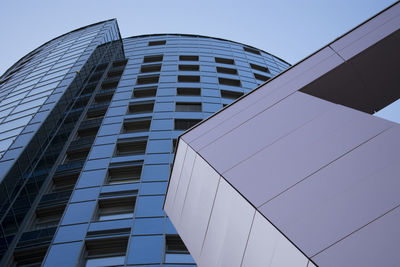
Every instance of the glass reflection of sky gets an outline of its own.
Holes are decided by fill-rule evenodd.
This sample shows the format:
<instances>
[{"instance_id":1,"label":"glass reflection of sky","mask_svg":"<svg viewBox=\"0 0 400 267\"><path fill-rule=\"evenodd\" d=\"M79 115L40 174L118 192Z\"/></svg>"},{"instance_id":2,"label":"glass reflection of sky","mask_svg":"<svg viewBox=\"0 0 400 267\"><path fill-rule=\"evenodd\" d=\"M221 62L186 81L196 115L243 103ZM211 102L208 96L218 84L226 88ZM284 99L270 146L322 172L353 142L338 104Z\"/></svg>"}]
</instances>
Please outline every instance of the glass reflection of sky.
<instances>
[{"instance_id":1,"label":"glass reflection of sky","mask_svg":"<svg viewBox=\"0 0 400 267\"><path fill-rule=\"evenodd\" d=\"M400 123L400 99L398 99L398 100L389 105L376 113L373 115L375 116L389 120L394 121L392 122Z\"/></svg>"}]
</instances>

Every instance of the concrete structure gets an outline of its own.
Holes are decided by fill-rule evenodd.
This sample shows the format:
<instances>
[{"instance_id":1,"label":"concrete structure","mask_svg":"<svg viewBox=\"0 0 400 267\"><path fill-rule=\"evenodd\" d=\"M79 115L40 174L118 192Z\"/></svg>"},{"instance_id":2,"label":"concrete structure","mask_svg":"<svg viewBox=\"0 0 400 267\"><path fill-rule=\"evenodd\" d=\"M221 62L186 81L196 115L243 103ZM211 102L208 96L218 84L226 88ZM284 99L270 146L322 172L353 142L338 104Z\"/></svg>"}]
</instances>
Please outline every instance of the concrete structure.
<instances>
[{"instance_id":1,"label":"concrete structure","mask_svg":"<svg viewBox=\"0 0 400 267\"><path fill-rule=\"evenodd\" d=\"M81 28L54 39L34 50L11 67L0 79L0 243L0 266L7 266L148 266L195 266L194 262L162 208L177 138L185 130L287 68L288 64L278 58L258 49L231 41L195 35L166 34L138 36L121 39L116 20L110 20Z\"/></svg>"},{"instance_id":2,"label":"concrete structure","mask_svg":"<svg viewBox=\"0 0 400 267\"><path fill-rule=\"evenodd\" d=\"M197 263L202 266L399 266L400 225L400 124L373 116L374 112L382 109L400 98L398 64L400 60L400 3L396 4L339 38L184 134L180 137L165 204L165 210Z\"/></svg>"}]
</instances>

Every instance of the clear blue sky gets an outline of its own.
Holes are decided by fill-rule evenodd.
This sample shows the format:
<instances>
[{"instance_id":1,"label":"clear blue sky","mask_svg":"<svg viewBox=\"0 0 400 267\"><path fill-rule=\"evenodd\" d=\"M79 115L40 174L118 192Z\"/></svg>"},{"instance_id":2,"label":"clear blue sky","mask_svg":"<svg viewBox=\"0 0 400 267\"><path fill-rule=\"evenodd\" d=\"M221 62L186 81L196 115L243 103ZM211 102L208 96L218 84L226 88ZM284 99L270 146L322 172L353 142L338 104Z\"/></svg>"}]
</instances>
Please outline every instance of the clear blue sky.
<instances>
[{"instance_id":1,"label":"clear blue sky","mask_svg":"<svg viewBox=\"0 0 400 267\"><path fill-rule=\"evenodd\" d=\"M251 45L269 52L293 64L299 61L395 2L395 0L209 0L85 0L19 0L17 1L4 1L0 5L2 12L0 19L0 76L9 67L26 54L51 39L77 28L111 18L117 18L122 37L144 34L161 33L179 33L198 34L223 38ZM400 101L377 115L400 122Z\"/></svg>"},{"instance_id":2,"label":"clear blue sky","mask_svg":"<svg viewBox=\"0 0 400 267\"><path fill-rule=\"evenodd\" d=\"M143 1L135 0L35 0L20 0L18 1L3 1L0 5L2 12L0 19L0 34L1 38L0 47L0 74L27 53L49 40L67 32L86 25L111 18L117 18L122 36L127 37L134 35L157 33L188 33L219 37L252 45L282 58L292 64L297 62L390 5L396 1L392 0L247 0L147 0Z\"/></svg>"}]
</instances>

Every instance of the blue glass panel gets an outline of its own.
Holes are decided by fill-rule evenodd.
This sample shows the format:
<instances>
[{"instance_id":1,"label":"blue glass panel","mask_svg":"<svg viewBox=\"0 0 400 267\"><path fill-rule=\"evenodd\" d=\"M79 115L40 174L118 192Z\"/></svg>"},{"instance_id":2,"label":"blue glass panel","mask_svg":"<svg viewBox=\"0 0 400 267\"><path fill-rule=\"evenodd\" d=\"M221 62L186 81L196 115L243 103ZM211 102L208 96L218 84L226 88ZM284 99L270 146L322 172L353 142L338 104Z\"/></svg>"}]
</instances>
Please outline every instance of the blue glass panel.
<instances>
[{"instance_id":1,"label":"blue glass panel","mask_svg":"<svg viewBox=\"0 0 400 267\"><path fill-rule=\"evenodd\" d=\"M80 225L63 226L58 229L54 242L54 243L58 243L75 241L79 241L84 239L88 225L86 224L78 224Z\"/></svg>"},{"instance_id":2,"label":"blue glass panel","mask_svg":"<svg viewBox=\"0 0 400 267\"><path fill-rule=\"evenodd\" d=\"M164 196L140 196L136 205L136 217L151 217L164 216L165 214L163 210L163 208Z\"/></svg>"},{"instance_id":3,"label":"blue glass panel","mask_svg":"<svg viewBox=\"0 0 400 267\"><path fill-rule=\"evenodd\" d=\"M152 236L132 236L130 241L130 245L128 250L127 257L128 257L127 262L129 264L160 263L162 259L162 251L164 241L164 237L161 235L154 235Z\"/></svg>"},{"instance_id":4,"label":"blue glass panel","mask_svg":"<svg viewBox=\"0 0 400 267\"><path fill-rule=\"evenodd\" d=\"M135 219L133 227L133 234L136 235L159 234L162 234L164 230L164 225L165 219L163 218L137 218L139 219Z\"/></svg>"}]
</instances>

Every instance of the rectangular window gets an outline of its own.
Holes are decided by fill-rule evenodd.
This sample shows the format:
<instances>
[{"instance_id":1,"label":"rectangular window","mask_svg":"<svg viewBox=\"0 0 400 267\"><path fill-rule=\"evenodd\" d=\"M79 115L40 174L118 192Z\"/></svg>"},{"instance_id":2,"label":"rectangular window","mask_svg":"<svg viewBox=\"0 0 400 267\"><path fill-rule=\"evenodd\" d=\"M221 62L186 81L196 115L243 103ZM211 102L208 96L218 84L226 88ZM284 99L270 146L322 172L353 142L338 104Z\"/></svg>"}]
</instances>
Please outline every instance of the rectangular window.
<instances>
[{"instance_id":1,"label":"rectangular window","mask_svg":"<svg viewBox=\"0 0 400 267\"><path fill-rule=\"evenodd\" d=\"M146 101L144 102L139 102L131 103L129 104L128 113L130 114L134 114L149 113L153 112L154 105L154 101Z\"/></svg>"},{"instance_id":2,"label":"rectangular window","mask_svg":"<svg viewBox=\"0 0 400 267\"><path fill-rule=\"evenodd\" d=\"M141 73L160 72L159 71L161 70L161 64L150 64L146 65L142 65L141 68Z\"/></svg>"},{"instance_id":3,"label":"rectangular window","mask_svg":"<svg viewBox=\"0 0 400 267\"><path fill-rule=\"evenodd\" d=\"M253 48L247 47L243 47L243 49L247 52L252 53L257 55L261 55L260 51Z\"/></svg>"},{"instance_id":4,"label":"rectangular window","mask_svg":"<svg viewBox=\"0 0 400 267\"><path fill-rule=\"evenodd\" d=\"M238 92L223 90L221 90L221 97L223 98L232 99L236 99L242 96L243 94L242 92Z\"/></svg>"},{"instance_id":5,"label":"rectangular window","mask_svg":"<svg viewBox=\"0 0 400 267\"><path fill-rule=\"evenodd\" d=\"M73 190L79 174L72 174L70 175L54 176L52 180L52 183L49 188L48 193L53 193L71 190Z\"/></svg>"},{"instance_id":6,"label":"rectangular window","mask_svg":"<svg viewBox=\"0 0 400 267\"><path fill-rule=\"evenodd\" d=\"M110 89L117 88L118 84L119 81L104 81L101 86L101 89L106 90L106 89Z\"/></svg>"},{"instance_id":7,"label":"rectangular window","mask_svg":"<svg viewBox=\"0 0 400 267\"><path fill-rule=\"evenodd\" d=\"M64 164L73 162L84 161L86 158L89 152L89 149L86 149L82 150L68 151L65 158L64 162L63 162Z\"/></svg>"},{"instance_id":8,"label":"rectangular window","mask_svg":"<svg viewBox=\"0 0 400 267\"><path fill-rule=\"evenodd\" d=\"M266 67L258 65L251 63L250 64L251 68L255 70L261 71L266 73L270 73L269 69Z\"/></svg>"},{"instance_id":9,"label":"rectangular window","mask_svg":"<svg viewBox=\"0 0 400 267\"><path fill-rule=\"evenodd\" d=\"M201 94L201 89L199 88L195 88L185 87L187 88L179 87L181 88L177 88L177 95L180 96L200 96Z\"/></svg>"},{"instance_id":10,"label":"rectangular window","mask_svg":"<svg viewBox=\"0 0 400 267\"><path fill-rule=\"evenodd\" d=\"M134 207L136 198L134 197L126 197L122 198L118 198L106 199L99 200L98 209L95 220L98 221L103 221L120 219L124 219L133 218Z\"/></svg>"},{"instance_id":11,"label":"rectangular window","mask_svg":"<svg viewBox=\"0 0 400 267\"><path fill-rule=\"evenodd\" d=\"M137 84L139 85L143 84L147 84L158 83L159 79L159 75L152 75L148 76L139 76L137 79Z\"/></svg>"},{"instance_id":12,"label":"rectangular window","mask_svg":"<svg viewBox=\"0 0 400 267\"><path fill-rule=\"evenodd\" d=\"M237 75L237 71L236 69L221 67L216 67L218 73L223 73L228 74Z\"/></svg>"},{"instance_id":13,"label":"rectangular window","mask_svg":"<svg viewBox=\"0 0 400 267\"><path fill-rule=\"evenodd\" d=\"M179 55L179 60L182 61L197 61L199 60L199 56L191 55L181 55L180 57Z\"/></svg>"},{"instance_id":14,"label":"rectangular window","mask_svg":"<svg viewBox=\"0 0 400 267\"><path fill-rule=\"evenodd\" d=\"M143 63L147 63L160 62L163 60L163 55L153 55L149 56L145 56L143 60Z\"/></svg>"},{"instance_id":15,"label":"rectangular window","mask_svg":"<svg viewBox=\"0 0 400 267\"><path fill-rule=\"evenodd\" d=\"M164 45L166 44L166 40L162 40L158 41L150 41L148 44L148 46L153 46Z\"/></svg>"},{"instance_id":16,"label":"rectangular window","mask_svg":"<svg viewBox=\"0 0 400 267\"><path fill-rule=\"evenodd\" d=\"M133 98L153 97L156 96L157 87L155 86L149 86L151 87L146 87L134 88L133 94Z\"/></svg>"},{"instance_id":17,"label":"rectangular window","mask_svg":"<svg viewBox=\"0 0 400 267\"><path fill-rule=\"evenodd\" d=\"M56 207L53 207L50 209L37 210L35 216L35 217L30 227L30 230L36 230L48 228L57 227L60 220L64 211L64 206L60 206Z\"/></svg>"},{"instance_id":18,"label":"rectangular window","mask_svg":"<svg viewBox=\"0 0 400 267\"><path fill-rule=\"evenodd\" d=\"M254 77L258 80L265 81L269 80L270 78L266 76L260 74L254 73Z\"/></svg>"},{"instance_id":19,"label":"rectangular window","mask_svg":"<svg viewBox=\"0 0 400 267\"><path fill-rule=\"evenodd\" d=\"M85 252L83 258L83 262L82 266L86 267L115 266L123 266L125 262L126 253L128 242L128 237L122 237L114 238L87 240L85 244Z\"/></svg>"},{"instance_id":20,"label":"rectangular window","mask_svg":"<svg viewBox=\"0 0 400 267\"><path fill-rule=\"evenodd\" d=\"M122 76L123 70L119 70L115 71L110 71L107 73L107 77L109 78L120 77Z\"/></svg>"},{"instance_id":21,"label":"rectangular window","mask_svg":"<svg viewBox=\"0 0 400 267\"><path fill-rule=\"evenodd\" d=\"M240 80L235 79L223 78L219 77L218 80L219 80L219 84L221 84L225 85L241 87L241 83Z\"/></svg>"},{"instance_id":22,"label":"rectangular window","mask_svg":"<svg viewBox=\"0 0 400 267\"><path fill-rule=\"evenodd\" d=\"M224 58L216 57L215 58L215 62L218 63L227 64L234 65L235 63L233 59Z\"/></svg>"},{"instance_id":23,"label":"rectangular window","mask_svg":"<svg viewBox=\"0 0 400 267\"><path fill-rule=\"evenodd\" d=\"M130 166L121 166L117 164L111 164L109 169L108 170L108 175L107 184L119 184L136 182L140 181L140 179L142 168L143 163L142 161L138 161L136 162L130 162Z\"/></svg>"},{"instance_id":24,"label":"rectangular window","mask_svg":"<svg viewBox=\"0 0 400 267\"><path fill-rule=\"evenodd\" d=\"M188 65L184 64L186 65L179 65L179 70L182 71L199 71L199 65Z\"/></svg>"},{"instance_id":25,"label":"rectangular window","mask_svg":"<svg viewBox=\"0 0 400 267\"><path fill-rule=\"evenodd\" d=\"M183 264L195 264L195 262L181 239L178 235L166 235L165 244L165 256L164 263Z\"/></svg>"},{"instance_id":26,"label":"rectangular window","mask_svg":"<svg viewBox=\"0 0 400 267\"><path fill-rule=\"evenodd\" d=\"M178 82L200 82L200 76L196 76L184 75L179 75L178 78Z\"/></svg>"},{"instance_id":27,"label":"rectangular window","mask_svg":"<svg viewBox=\"0 0 400 267\"><path fill-rule=\"evenodd\" d=\"M186 130L192 127L201 121L200 119L175 119L174 124L175 125L174 129L177 130Z\"/></svg>"},{"instance_id":28,"label":"rectangular window","mask_svg":"<svg viewBox=\"0 0 400 267\"><path fill-rule=\"evenodd\" d=\"M201 112L202 110L202 108L201 103L182 102L177 102L175 111L180 112Z\"/></svg>"},{"instance_id":29,"label":"rectangular window","mask_svg":"<svg viewBox=\"0 0 400 267\"><path fill-rule=\"evenodd\" d=\"M147 141L147 137L143 138L137 138L119 139L116 146L115 156L128 156L133 155L144 154L146 149Z\"/></svg>"},{"instance_id":30,"label":"rectangular window","mask_svg":"<svg viewBox=\"0 0 400 267\"><path fill-rule=\"evenodd\" d=\"M127 64L127 60L119 60L121 61L116 61L112 63L113 68L114 67L118 67L125 66Z\"/></svg>"},{"instance_id":31,"label":"rectangular window","mask_svg":"<svg viewBox=\"0 0 400 267\"><path fill-rule=\"evenodd\" d=\"M151 118L143 118L139 119L125 120L122 129L122 133L126 133L143 132L149 131L151 122Z\"/></svg>"}]
</instances>

